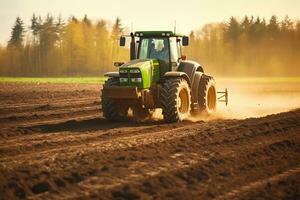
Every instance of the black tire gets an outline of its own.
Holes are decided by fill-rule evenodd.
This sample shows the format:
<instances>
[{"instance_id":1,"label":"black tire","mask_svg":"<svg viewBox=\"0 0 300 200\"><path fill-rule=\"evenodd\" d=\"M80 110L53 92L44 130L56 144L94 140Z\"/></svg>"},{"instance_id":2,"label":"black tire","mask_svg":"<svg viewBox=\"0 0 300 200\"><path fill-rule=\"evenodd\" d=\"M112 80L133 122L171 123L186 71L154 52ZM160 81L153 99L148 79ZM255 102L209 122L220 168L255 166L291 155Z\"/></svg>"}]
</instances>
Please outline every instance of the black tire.
<instances>
[{"instance_id":1,"label":"black tire","mask_svg":"<svg viewBox=\"0 0 300 200\"><path fill-rule=\"evenodd\" d=\"M201 78L199 85L198 98L198 111L202 114L210 114L216 111L217 96L216 93L215 81L214 81L213 77L205 75L204 74Z\"/></svg>"},{"instance_id":2,"label":"black tire","mask_svg":"<svg viewBox=\"0 0 300 200\"><path fill-rule=\"evenodd\" d=\"M107 119L109 120L116 121L124 120L127 116L128 112L128 106L121 105L116 102L115 100L111 99L108 98L105 93L105 88L107 87L114 86L118 86L119 84L119 79L117 78L110 78L104 83L101 95L101 100L103 116Z\"/></svg>"},{"instance_id":3,"label":"black tire","mask_svg":"<svg viewBox=\"0 0 300 200\"><path fill-rule=\"evenodd\" d=\"M161 93L161 104L163 112L164 120L167 122L176 122L181 121L185 119L190 115L191 107L191 93L190 88L187 81L185 79L181 78L168 78L163 85Z\"/></svg>"}]
</instances>

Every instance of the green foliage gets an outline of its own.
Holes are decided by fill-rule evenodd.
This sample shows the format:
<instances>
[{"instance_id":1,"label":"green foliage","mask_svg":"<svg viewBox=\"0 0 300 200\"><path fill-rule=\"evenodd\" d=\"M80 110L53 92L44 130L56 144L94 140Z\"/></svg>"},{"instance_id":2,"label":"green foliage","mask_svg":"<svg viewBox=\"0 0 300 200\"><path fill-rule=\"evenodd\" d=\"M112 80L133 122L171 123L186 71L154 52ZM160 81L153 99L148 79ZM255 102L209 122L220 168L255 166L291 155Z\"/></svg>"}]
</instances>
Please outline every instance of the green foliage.
<instances>
[{"instance_id":1,"label":"green foliage","mask_svg":"<svg viewBox=\"0 0 300 200\"><path fill-rule=\"evenodd\" d=\"M9 40L9 46L13 46L19 48L21 47L23 43L25 30L23 22L20 17L17 17L16 20L14 27L12 29L10 42Z\"/></svg>"}]
</instances>

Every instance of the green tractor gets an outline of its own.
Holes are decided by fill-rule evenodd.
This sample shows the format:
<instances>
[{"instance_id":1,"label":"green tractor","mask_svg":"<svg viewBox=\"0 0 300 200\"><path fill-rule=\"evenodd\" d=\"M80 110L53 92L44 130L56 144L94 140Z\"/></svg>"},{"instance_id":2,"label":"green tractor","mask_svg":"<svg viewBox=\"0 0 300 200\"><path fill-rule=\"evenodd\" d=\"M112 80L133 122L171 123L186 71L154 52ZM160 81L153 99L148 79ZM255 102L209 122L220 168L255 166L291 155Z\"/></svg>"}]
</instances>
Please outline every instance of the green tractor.
<instances>
[{"instance_id":1,"label":"green tractor","mask_svg":"<svg viewBox=\"0 0 300 200\"><path fill-rule=\"evenodd\" d=\"M201 65L193 61L187 61L185 56L182 55L181 46L187 46L189 43L189 38L183 35L173 33L172 31L139 31L126 36L120 36L120 46L125 46L127 37L131 37L130 48L130 61L126 63L120 62L115 62L114 65L119 68L119 72L109 72L104 75L108 77L108 79L103 86L101 98L102 108L103 114L106 119L116 121L126 119L131 114L136 119L143 120L149 118L156 109L162 109L163 118L167 122L176 122L181 121L187 118L191 115L200 114L209 114L215 111L218 98L213 77L205 74ZM227 104L227 89L222 97Z\"/></svg>"}]
</instances>

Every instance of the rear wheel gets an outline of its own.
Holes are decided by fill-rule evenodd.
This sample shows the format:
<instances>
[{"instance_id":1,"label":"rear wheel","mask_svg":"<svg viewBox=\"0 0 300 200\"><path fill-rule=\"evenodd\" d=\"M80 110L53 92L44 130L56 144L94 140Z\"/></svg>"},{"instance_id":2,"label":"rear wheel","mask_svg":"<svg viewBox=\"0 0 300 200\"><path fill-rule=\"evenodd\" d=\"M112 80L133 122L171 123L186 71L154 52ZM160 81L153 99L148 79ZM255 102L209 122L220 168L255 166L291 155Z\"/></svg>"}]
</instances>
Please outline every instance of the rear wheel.
<instances>
[{"instance_id":1,"label":"rear wheel","mask_svg":"<svg viewBox=\"0 0 300 200\"><path fill-rule=\"evenodd\" d=\"M190 88L186 80L182 78L171 78L166 80L166 81L163 85L161 95L161 104L163 112L164 120L167 122L174 122L181 121L186 118L190 115L191 107L191 93Z\"/></svg>"},{"instance_id":2,"label":"rear wheel","mask_svg":"<svg viewBox=\"0 0 300 200\"><path fill-rule=\"evenodd\" d=\"M103 114L104 117L109 120L117 121L122 120L126 118L128 114L128 106L121 105L119 104L113 99L108 98L105 92L105 88L107 87L114 86L118 86L119 84L119 79L117 78L109 78L105 83L103 86L101 97L102 110Z\"/></svg>"},{"instance_id":3,"label":"rear wheel","mask_svg":"<svg viewBox=\"0 0 300 200\"><path fill-rule=\"evenodd\" d=\"M199 85L198 102L198 106L199 106L198 110L200 113L209 114L215 112L216 108L217 99L216 96L215 82L212 76L203 75L201 78Z\"/></svg>"}]
</instances>

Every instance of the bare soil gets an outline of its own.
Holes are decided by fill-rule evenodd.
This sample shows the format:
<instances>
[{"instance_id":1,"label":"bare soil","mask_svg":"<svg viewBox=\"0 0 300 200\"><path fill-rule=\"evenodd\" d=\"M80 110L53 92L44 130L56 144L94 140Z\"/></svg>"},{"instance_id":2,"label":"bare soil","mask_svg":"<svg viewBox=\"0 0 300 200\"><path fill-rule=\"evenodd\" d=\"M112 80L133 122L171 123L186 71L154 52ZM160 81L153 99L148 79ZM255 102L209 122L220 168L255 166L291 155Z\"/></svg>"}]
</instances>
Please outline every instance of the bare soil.
<instances>
[{"instance_id":1,"label":"bare soil","mask_svg":"<svg viewBox=\"0 0 300 200\"><path fill-rule=\"evenodd\" d=\"M300 199L300 109L257 118L237 119L215 119L207 121L196 120L170 124L165 124L160 121L150 121L139 123L133 121L121 122L108 122L102 117L99 99L100 89L99 85L49 84L10 84L0 84L0 199L139 199Z\"/></svg>"}]
</instances>

